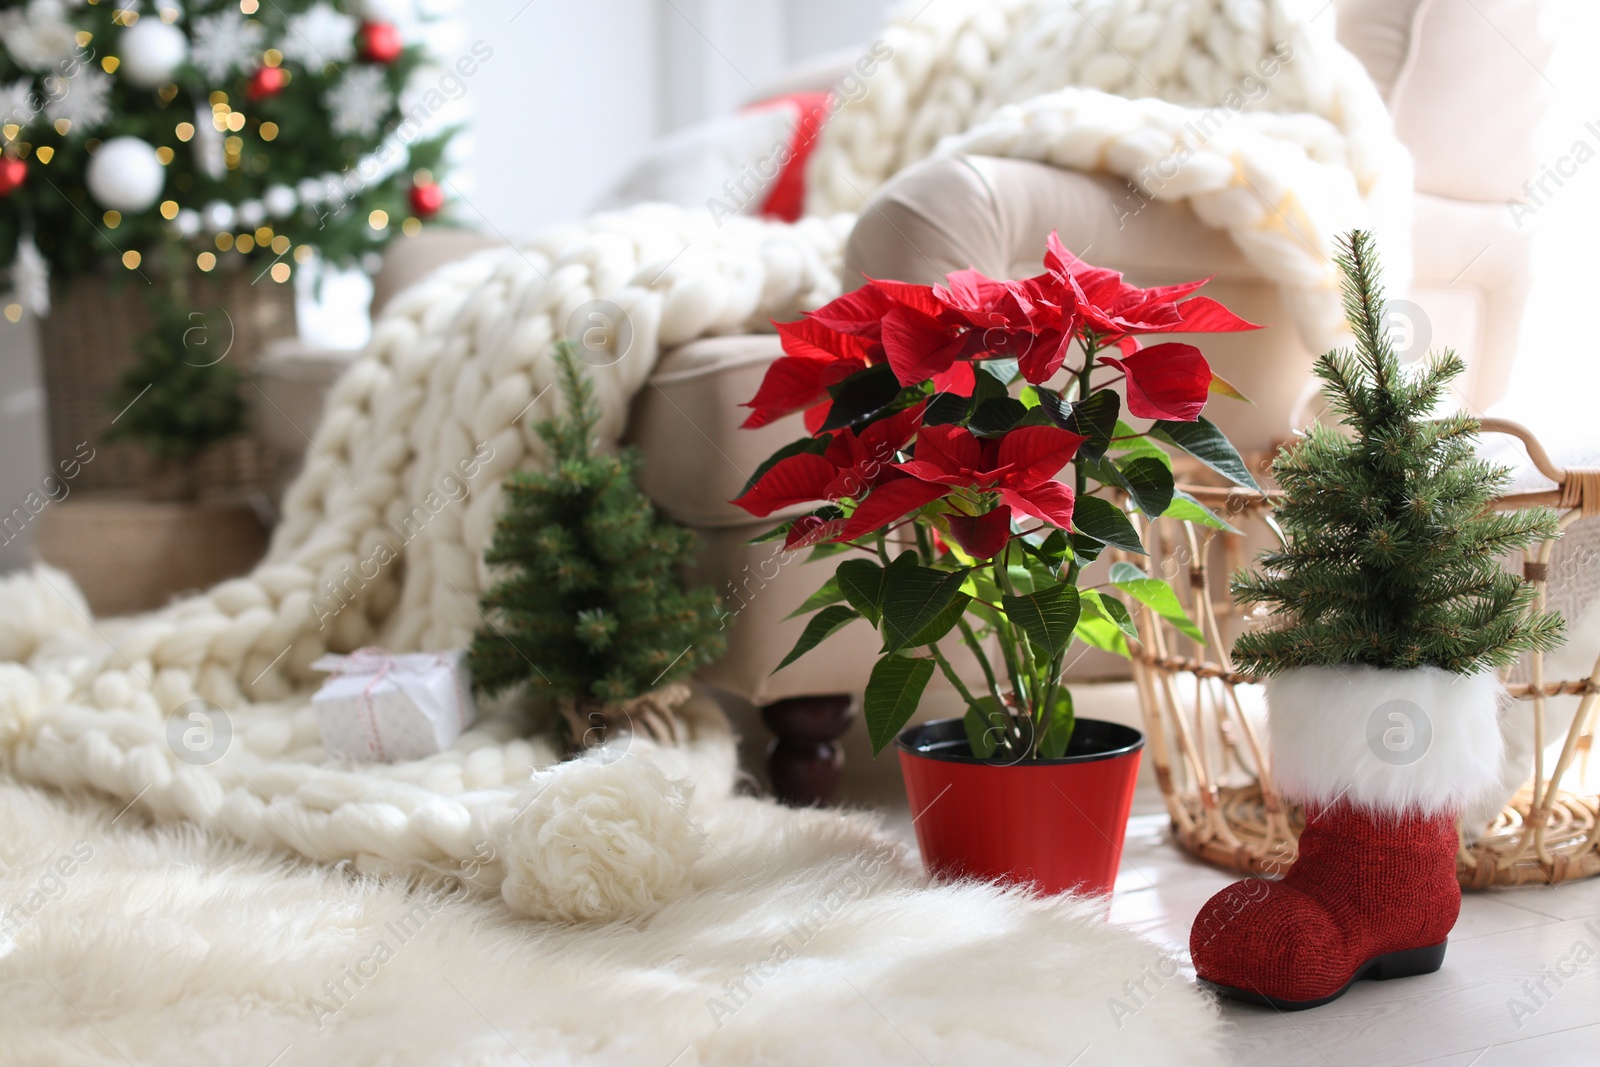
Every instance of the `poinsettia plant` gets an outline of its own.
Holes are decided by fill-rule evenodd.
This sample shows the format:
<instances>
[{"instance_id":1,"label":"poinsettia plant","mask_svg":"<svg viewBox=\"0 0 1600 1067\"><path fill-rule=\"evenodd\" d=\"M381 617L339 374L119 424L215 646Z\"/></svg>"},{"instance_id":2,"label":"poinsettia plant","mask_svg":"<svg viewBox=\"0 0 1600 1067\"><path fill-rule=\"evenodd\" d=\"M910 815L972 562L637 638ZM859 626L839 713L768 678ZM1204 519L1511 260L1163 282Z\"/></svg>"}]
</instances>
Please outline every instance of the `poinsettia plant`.
<instances>
[{"instance_id":1,"label":"poinsettia plant","mask_svg":"<svg viewBox=\"0 0 1600 1067\"><path fill-rule=\"evenodd\" d=\"M1105 582L1084 588L1083 570L1109 548L1143 555L1142 541L1124 508L1227 528L1227 524L1175 485L1170 450L1179 449L1237 484L1257 488L1238 452L1202 413L1211 395L1239 395L1190 343L1144 339L1170 333L1226 332L1259 328L1196 292L1207 280L1146 289L1078 259L1051 233L1041 275L1005 281L963 269L934 287L876 279L793 322L776 324L785 354L773 363L749 406L748 428L801 411L809 434L769 456L734 502L758 518L811 505L764 537L816 556L841 555L834 576L794 614L814 613L780 670L850 622L865 618L884 639L864 696L864 713L874 750L880 752L908 721L937 669L966 701L965 729L975 756L1052 759L1066 754L1074 726L1073 701L1061 678L1070 646L1077 642L1127 655L1136 631L1122 593L1200 638L1168 583L1125 561L1114 563ZM975 694L950 663L942 644L964 642L983 672L984 691Z\"/></svg>"}]
</instances>

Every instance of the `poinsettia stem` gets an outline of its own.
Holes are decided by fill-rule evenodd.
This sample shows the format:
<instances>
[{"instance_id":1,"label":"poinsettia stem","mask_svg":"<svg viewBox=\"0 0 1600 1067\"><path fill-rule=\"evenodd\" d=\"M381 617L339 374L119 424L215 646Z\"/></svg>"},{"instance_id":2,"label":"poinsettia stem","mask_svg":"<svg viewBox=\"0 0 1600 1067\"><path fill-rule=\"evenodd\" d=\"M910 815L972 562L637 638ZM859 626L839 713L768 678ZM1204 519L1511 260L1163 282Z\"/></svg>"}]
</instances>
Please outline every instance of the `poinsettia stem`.
<instances>
[{"instance_id":1,"label":"poinsettia stem","mask_svg":"<svg viewBox=\"0 0 1600 1067\"><path fill-rule=\"evenodd\" d=\"M973 629L964 616L958 620L958 626L962 633L963 639L977 660L984 674L990 694L994 697L998 708L1003 711L1005 704L997 679L989 659Z\"/></svg>"},{"instance_id":2,"label":"poinsettia stem","mask_svg":"<svg viewBox=\"0 0 1600 1067\"><path fill-rule=\"evenodd\" d=\"M1000 647L1018 712L1026 714L1027 710L1025 706L1027 693L1023 685L1017 658L1017 643L1018 633L1002 611L996 611L996 627ZM1003 570L1002 562L998 558L994 563L997 586L1002 588L1000 575Z\"/></svg>"},{"instance_id":3,"label":"poinsettia stem","mask_svg":"<svg viewBox=\"0 0 1600 1067\"><path fill-rule=\"evenodd\" d=\"M1065 650L1051 659L1050 672L1045 689L1043 704L1044 712L1044 717L1040 724L1042 734L1044 725L1053 715L1053 710L1058 692L1061 688L1061 678L1064 668Z\"/></svg>"},{"instance_id":4,"label":"poinsettia stem","mask_svg":"<svg viewBox=\"0 0 1600 1067\"><path fill-rule=\"evenodd\" d=\"M933 658L941 670L969 707L977 706L977 700L953 668L936 643L928 645Z\"/></svg>"},{"instance_id":5,"label":"poinsettia stem","mask_svg":"<svg viewBox=\"0 0 1600 1067\"><path fill-rule=\"evenodd\" d=\"M883 566L888 567L892 562L887 549L887 538L885 533L880 532L875 538L875 545L877 553Z\"/></svg>"},{"instance_id":6,"label":"poinsettia stem","mask_svg":"<svg viewBox=\"0 0 1600 1067\"><path fill-rule=\"evenodd\" d=\"M1026 634L1014 627L1010 627L1011 639L1014 643L1020 664L1020 672L1026 685L1016 689L1019 712L1037 717L1038 711L1036 706L1041 687L1040 674ZM1006 596L1016 595L1005 562L1010 546L995 558L996 582Z\"/></svg>"}]
</instances>

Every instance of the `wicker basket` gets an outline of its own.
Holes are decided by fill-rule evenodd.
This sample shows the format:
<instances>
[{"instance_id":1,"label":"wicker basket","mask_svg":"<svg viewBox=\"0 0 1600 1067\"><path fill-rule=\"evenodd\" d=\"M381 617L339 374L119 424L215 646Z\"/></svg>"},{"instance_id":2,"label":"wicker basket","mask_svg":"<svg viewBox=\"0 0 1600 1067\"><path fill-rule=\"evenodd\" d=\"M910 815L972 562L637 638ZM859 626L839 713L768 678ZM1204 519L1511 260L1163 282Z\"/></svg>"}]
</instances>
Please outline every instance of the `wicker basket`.
<instances>
[{"instance_id":1,"label":"wicker basket","mask_svg":"<svg viewBox=\"0 0 1600 1067\"><path fill-rule=\"evenodd\" d=\"M44 508L39 517L38 543L41 559L71 574L97 617L125 615L161 607L178 594L202 589L248 571L262 557L267 545L267 533L257 513L247 504L222 500L194 502L151 502L108 493L81 497L77 494Z\"/></svg>"},{"instance_id":2,"label":"wicker basket","mask_svg":"<svg viewBox=\"0 0 1600 1067\"><path fill-rule=\"evenodd\" d=\"M106 443L104 437L116 415L108 398L135 357L133 339L152 324L146 301L147 283L125 271L115 276L87 275L60 282L53 288L51 313L41 321L41 345L48 404L51 467L69 459L85 441L95 449L95 458L74 477L74 490L120 489L143 484L150 474L151 458L133 442ZM190 279L191 297L196 308L223 307L233 336L207 339L209 344L229 345L226 357L247 371L268 342L295 333L294 287L264 278L253 284L254 274L241 270L219 271ZM197 459L198 489L207 491L263 488L270 482L276 464L271 448L251 434L215 444Z\"/></svg>"},{"instance_id":3,"label":"wicker basket","mask_svg":"<svg viewBox=\"0 0 1600 1067\"><path fill-rule=\"evenodd\" d=\"M1203 648L1148 611L1138 613L1141 640L1134 643L1134 671L1155 771L1180 846L1209 863L1250 874L1281 875L1294 860L1303 818L1297 808L1284 800L1272 778L1264 742L1245 705L1258 703L1255 678L1232 670L1229 647L1243 620L1226 592L1225 579L1267 541L1273 495L1204 486L1184 486L1189 492L1229 518L1242 531L1238 536L1169 519L1149 523L1143 532L1149 556L1170 578L1186 572L1178 594L1208 639ZM1546 680L1543 654L1533 654L1529 665L1530 681L1508 689L1533 718L1533 756L1529 780L1495 822L1470 843L1464 834L1457 859L1461 885L1472 888L1561 882L1600 874L1600 797L1589 774L1600 660L1587 679ZM1579 518L1600 514L1600 472L1559 470L1527 429L1506 420L1484 419L1482 430L1519 437L1540 472L1558 484L1555 490L1509 495L1495 502L1498 509L1555 506L1563 531ZM1563 693L1582 697L1554 766L1546 766L1545 700ZM1544 607L1553 540L1527 552L1525 575L1536 588L1536 606Z\"/></svg>"}]
</instances>

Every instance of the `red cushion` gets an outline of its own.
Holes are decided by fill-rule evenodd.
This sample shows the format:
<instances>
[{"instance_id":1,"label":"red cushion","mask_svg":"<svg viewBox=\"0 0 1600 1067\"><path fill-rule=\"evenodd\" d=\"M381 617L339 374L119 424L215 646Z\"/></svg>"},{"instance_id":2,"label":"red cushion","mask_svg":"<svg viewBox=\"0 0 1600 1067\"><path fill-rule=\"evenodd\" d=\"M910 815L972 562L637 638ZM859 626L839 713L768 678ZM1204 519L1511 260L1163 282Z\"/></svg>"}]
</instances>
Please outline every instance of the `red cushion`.
<instances>
[{"instance_id":1,"label":"red cushion","mask_svg":"<svg viewBox=\"0 0 1600 1067\"><path fill-rule=\"evenodd\" d=\"M746 109L751 110L785 107L793 109L797 115L797 120L792 128L788 159L784 163L759 210L761 216L794 222L801 216L805 197L805 172L807 161L818 140L822 127L833 112L832 94L828 92L800 92L783 95L759 102Z\"/></svg>"}]
</instances>

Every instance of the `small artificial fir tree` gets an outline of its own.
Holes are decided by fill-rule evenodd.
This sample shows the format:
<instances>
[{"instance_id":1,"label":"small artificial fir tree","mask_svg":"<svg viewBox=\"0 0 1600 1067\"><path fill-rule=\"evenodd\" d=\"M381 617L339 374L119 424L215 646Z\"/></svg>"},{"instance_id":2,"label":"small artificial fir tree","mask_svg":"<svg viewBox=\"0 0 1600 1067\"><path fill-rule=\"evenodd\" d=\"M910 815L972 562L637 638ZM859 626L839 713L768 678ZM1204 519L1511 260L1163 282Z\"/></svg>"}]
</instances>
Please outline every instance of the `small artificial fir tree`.
<instances>
[{"instance_id":1,"label":"small artificial fir tree","mask_svg":"<svg viewBox=\"0 0 1600 1067\"><path fill-rule=\"evenodd\" d=\"M1499 557L1557 533L1555 515L1546 508L1499 514L1487 507L1508 482L1510 471L1477 458L1473 449L1480 422L1466 412L1431 418L1449 382L1465 369L1460 357L1448 349L1411 373L1402 370L1382 321L1384 303L1371 235L1356 230L1342 244L1343 300L1356 343L1355 352L1335 351L1319 356L1314 368L1332 405L1351 433L1318 425L1274 460L1273 471L1286 496L1274 509L1287 543L1262 557L1262 572L1237 574L1231 586L1238 602L1269 606L1286 626L1243 634L1234 645L1234 657L1242 669L1265 675L1296 667L1360 664L1397 669L1430 666L1461 674L1506 667L1525 651L1551 649L1561 641L1562 622L1557 614L1530 611L1533 587L1500 567Z\"/></svg>"},{"instance_id":2,"label":"small artificial fir tree","mask_svg":"<svg viewBox=\"0 0 1600 1067\"><path fill-rule=\"evenodd\" d=\"M240 392L242 377L236 366L222 358L227 354L208 355L208 346L222 349L225 345L208 335L207 325L227 317L219 311L204 314L187 312L177 296L162 293L150 297L155 318L154 327L135 341L137 356L108 397L109 408L118 413L105 437L109 440L132 440L145 449L160 466L171 466L179 472L176 489L183 496L196 490L189 467L208 446L245 431L247 410Z\"/></svg>"},{"instance_id":3,"label":"small artificial fir tree","mask_svg":"<svg viewBox=\"0 0 1600 1067\"><path fill-rule=\"evenodd\" d=\"M535 427L550 451L548 472L519 471L505 478L503 508L485 560L508 569L480 601L490 625L476 634L468 656L476 690L496 694L524 682L565 705L587 710L622 702L687 675L719 657L724 649L714 592L708 586L685 591L679 574L694 550L694 534L658 516L635 482L638 454L601 455L592 448L599 415L591 386L570 343L560 342L554 351L567 413Z\"/></svg>"}]
</instances>

